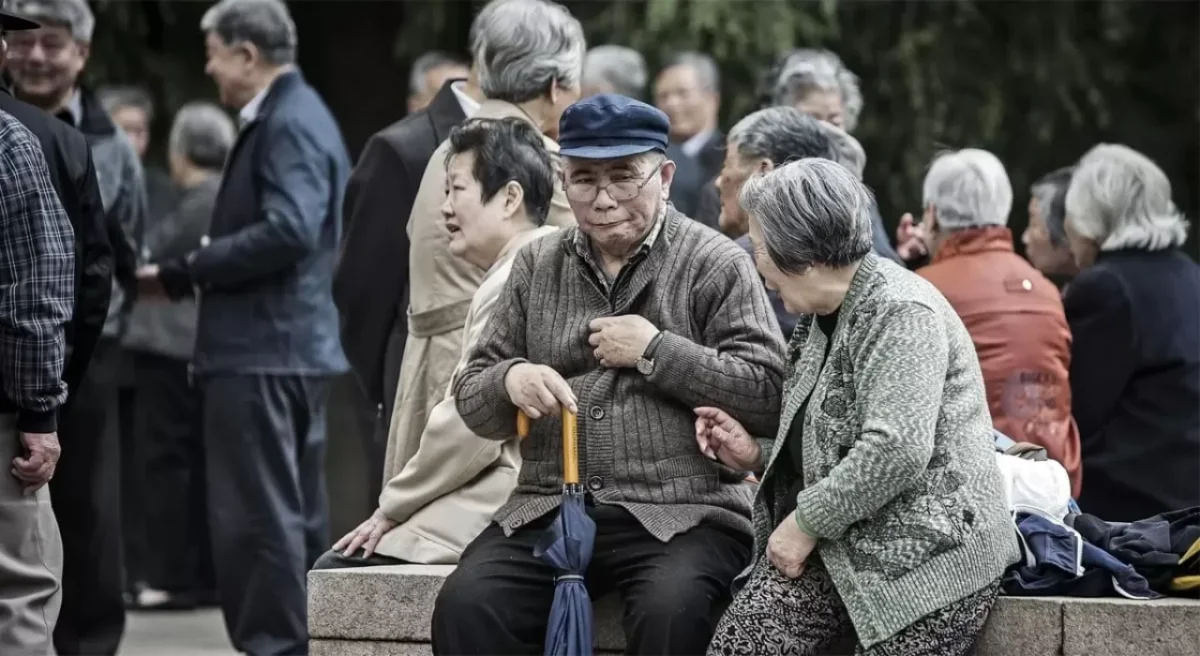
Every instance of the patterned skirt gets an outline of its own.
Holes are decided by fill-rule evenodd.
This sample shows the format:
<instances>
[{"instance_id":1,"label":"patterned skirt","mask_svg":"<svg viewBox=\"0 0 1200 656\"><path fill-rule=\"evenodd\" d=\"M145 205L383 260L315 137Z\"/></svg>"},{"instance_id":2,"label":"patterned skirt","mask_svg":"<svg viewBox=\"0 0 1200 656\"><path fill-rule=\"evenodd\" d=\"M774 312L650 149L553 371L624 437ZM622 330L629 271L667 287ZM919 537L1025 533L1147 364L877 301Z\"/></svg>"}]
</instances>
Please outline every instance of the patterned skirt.
<instances>
[{"instance_id":1,"label":"patterned skirt","mask_svg":"<svg viewBox=\"0 0 1200 656\"><path fill-rule=\"evenodd\" d=\"M788 579L778 572L765 557L760 558L747 584L736 596L718 624L708 651L709 656L819 656L843 643L854 632L849 616L826 569L814 553L798 580ZM997 581L982 590L926 616L885 641L867 649L857 646L859 656L962 656L970 653L982 630L1001 586Z\"/></svg>"}]
</instances>

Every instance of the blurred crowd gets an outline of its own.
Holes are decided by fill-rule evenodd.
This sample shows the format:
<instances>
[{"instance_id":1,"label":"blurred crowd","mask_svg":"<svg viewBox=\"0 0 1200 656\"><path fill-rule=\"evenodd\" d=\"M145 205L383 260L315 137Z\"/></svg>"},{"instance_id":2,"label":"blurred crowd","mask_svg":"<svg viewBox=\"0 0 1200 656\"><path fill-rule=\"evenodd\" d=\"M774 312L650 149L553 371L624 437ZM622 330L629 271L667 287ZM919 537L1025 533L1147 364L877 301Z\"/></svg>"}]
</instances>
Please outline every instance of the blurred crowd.
<instances>
[{"instance_id":1,"label":"blurred crowd","mask_svg":"<svg viewBox=\"0 0 1200 656\"><path fill-rule=\"evenodd\" d=\"M0 253L0 437L17 457L0 508L0 653L116 654L127 611L220 606L234 647L248 654L307 654L306 577L308 570L408 563L457 564L433 615L436 654L540 652L553 578L532 553L563 483L558 413L578 413L582 473L602 557L587 578L622 590L631 653L746 653L746 645L778 645L781 653L821 653L848 627L868 654L967 653L997 595L1038 587L1015 570L1021 525L996 454L1022 444L1062 470L1053 529L1087 537L1077 516L1115 524L1164 517L1176 532L1197 527L1200 486L1200 268L1183 250L1188 232L1165 173L1148 157L1122 144L1097 144L1074 162L1049 162L1019 208L1004 163L981 144L937 154L924 176L921 205L888 230L863 175L868 154L854 135L867 86L829 50L791 50L763 73L762 107L722 130L720 69L708 53L680 52L652 72L639 52L617 45L587 46L578 20L547 0L494 0L472 23L469 57L430 51L412 64L407 115L374 135L354 164L333 115L296 66L297 32L285 4L274 0L220 0L198 25L221 103L187 102L172 117L166 170L145 162L156 108L144 88L83 86L95 20L85 0L8 0L0 14ZM363 450L377 509L347 536L329 536L324 467L330 381L351 370L363 389ZM540 421L524 442L514 435L517 409ZM784 625L763 621L762 606L786 609ZM1020 236L1007 227L1013 210L1029 214Z\"/></svg>"}]
</instances>

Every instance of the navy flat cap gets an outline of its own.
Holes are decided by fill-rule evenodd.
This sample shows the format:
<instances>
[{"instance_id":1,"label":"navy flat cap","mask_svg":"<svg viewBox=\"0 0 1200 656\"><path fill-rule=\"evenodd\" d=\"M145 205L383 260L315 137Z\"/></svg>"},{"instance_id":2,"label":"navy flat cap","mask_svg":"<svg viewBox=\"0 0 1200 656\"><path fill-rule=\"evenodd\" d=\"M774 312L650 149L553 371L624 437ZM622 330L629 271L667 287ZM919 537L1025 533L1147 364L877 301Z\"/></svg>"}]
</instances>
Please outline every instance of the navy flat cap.
<instances>
[{"instance_id":1,"label":"navy flat cap","mask_svg":"<svg viewBox=\"0 0 1200 656\"><path fill-rule=\"evenodd\" d=\"M41 28L40 24L24 17L5 10L4 8L5 4L2 0L0 0L0 30L9 31L18 31L35 30Z\"/></svg>"},{"instance_id":2,"label":"navy flat cap","mask_svg":"<svg viewBox=\"0 0 1200 656\"><path fill-rule=\"evenodd\" d=\"M559 136L560 155L584 159L617 159L655 150L665 151L668 145L669 119L661 110L642 102L617 94L601 94L577 102L565 110L560 121Z\"/></svg>"}]
</instances>

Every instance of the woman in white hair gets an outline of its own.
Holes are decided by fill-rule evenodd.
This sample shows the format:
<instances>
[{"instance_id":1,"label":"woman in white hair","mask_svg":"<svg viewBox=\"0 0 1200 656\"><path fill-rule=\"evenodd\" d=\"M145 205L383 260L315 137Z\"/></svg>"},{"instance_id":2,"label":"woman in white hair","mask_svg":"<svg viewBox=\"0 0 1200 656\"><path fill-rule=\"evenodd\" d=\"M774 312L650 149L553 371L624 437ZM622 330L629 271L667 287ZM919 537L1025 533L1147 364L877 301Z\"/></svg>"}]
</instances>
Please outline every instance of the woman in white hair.
<instances>
[{"instance_id":1,"label":"woman in white hair","mask_svg":"<svg viewBox=\"0 0 1200 656\"><path fill-rule=\"evenodd\" d=\"M1068 289L1063 303L1073 336L1070 376L1074 415L1079 427L1086 483L1079 501L1083 511L1110 521L1134 521L1167 511L1200 505L1195 465L1200 461L1200 267L1180 250L1187 238L1187 223L1172 202L1170 181L1161 169L1147 157L1123 145L1101 144L1089 151L1079 163L1067 191L1065 229L1071 251L1080 272Z\"/></svg>"}]
</instances>

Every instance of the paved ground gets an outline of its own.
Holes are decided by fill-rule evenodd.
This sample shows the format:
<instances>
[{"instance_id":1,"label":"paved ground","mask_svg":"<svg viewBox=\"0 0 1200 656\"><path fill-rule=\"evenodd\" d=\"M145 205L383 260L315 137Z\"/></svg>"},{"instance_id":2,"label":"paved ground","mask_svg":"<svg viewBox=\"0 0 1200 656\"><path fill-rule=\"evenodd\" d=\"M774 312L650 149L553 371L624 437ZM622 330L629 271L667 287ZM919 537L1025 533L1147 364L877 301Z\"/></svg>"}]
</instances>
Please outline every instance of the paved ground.
<instances>
[{"instance_id":1,"label":"paved ground","mask_svg":"<svg viewBox=\"0 0 1200 656\"><path fill-rule=\"evenodd\" d=\"M128 613L125 635L118 656L235 656L235 652L229 644L219 610L207 609L189 612Z\"/></svg>"}]
</instances>

